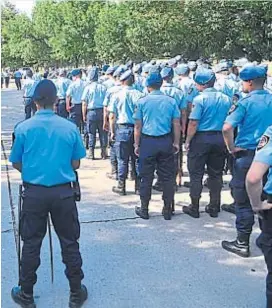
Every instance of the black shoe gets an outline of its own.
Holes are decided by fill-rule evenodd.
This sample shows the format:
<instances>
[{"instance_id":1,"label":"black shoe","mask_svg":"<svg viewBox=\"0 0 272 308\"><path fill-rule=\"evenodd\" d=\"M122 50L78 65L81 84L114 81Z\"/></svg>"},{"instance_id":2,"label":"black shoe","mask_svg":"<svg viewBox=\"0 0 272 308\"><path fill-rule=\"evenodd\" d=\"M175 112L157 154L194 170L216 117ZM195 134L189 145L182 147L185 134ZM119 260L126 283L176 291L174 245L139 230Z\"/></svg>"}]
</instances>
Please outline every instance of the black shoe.
<instances>
[{"instance_id":1,"label":"black shoe","mask_svg":"<svg viewBox=\"0 0 272 308\"><path fill-rule=\"evenodd\" d=\"M78 308L82 307L83 303L87 300L88 294L86 286L82 284L81 287L81 289L75 292L70 291L69 308Z\"/></svg>"},{"instance_id":2,"label":"black shoe","mask_svg":"<svg viewBox=\"0 0 272 308\"><path fill-rule=\"evenodd\" d=\"M87 159L95 160L94 151L94 149L89 149L89 150L88 154Z\"/></svg>"},{"instance_id":3,"label":"black shoe","mask_svg":"<svg viewBox=\"0 0 272 308\"><path fill-rule=\"evenodd\" d=\"M137 207L136 205L135 210L135 212L137 216L141 217L143 219L148 220L149 218L149 216L148 209L142 209L141 207Z\"/></svg>"},{"instance_id":4,"label":"black shoe","mask_svg":"<svg viewBox=\"0 0 272 308\"><path fill-rule=\"evenodd\" d=\"M190 206L183 206L183 212L188 215L194 218L198 218L200 217L199 210L196 206L192 205L188 205Z\"/></svg>"},{"instance_id":5,"label":"black shoe","mask_svg":"<svg viewBox=\"0 0 272 308\"><path fill-rule=\"evenodd\" d=\"M235 214L235 203L230 203L232 204L223 204L221 207L222 210L230 213Z\"/></svg>"},{"instance_id":6,"label":"black shoe","mask_svg":"<svg viewBox=\"0 0 272 308\"><path fill-rule=\"evenodd\" d=\"M222 241L222 248L228 251L237 255L245 258L249 257L250 254L249 249L249 244L244 242L239 242L239 240L237 239L233 241Z\"/></svg>"},{"instance_id":7,"label":"black shoe","mask_svg":"<svg viewBox=\"0 0 272 308\"><path fill-rule=\"evenodd\" d=\"M36 304L34 303L34 299L32 294L27 294L23 291L22 291L21 287L14 287L11 292L11 296L15 303L16 303L22 307L25 308L36 308Z\"/></svg>"},{"instance_id":8,"label":"black shoe","mask_svg":"<svg viewBox=\"0 0 272 308\"><path fill-rule=\"evenodd\" d=\"M169 206L164 205L162 212L165 220L171 220L172 214L172 204Z\"/></svg>"},{"instance_id":9,"label":"black shoe","mask_svg":"<svg viewBox=\"0 0 272 308\"><path fill-rule=\"evenodd\" d=\"M190 188L191 184L189 183L191 182L185 181L183 185L184 187L189 188Z\"/></svg>"},{"instance_id":10,"label":"black shoe","mask_svg":"<svg viewBox=\"0 0 272 308\"><path fill-rule=\"evenodd\" d=\"M163 189L160 183L158 181L155 183L156 184L152 186L153 189L157 191L162 192L163 190Z\"/></svg>"},{"instance_id":11,"label":"black shoe","mask_svg":"<svg viewBox=\"0 0 272 308\"><path fill-rule=\"evenodd\" d=\"M218 217L218 207L216 206L211 206L209 203L205 208L205 212L209 214L211 216L209 217L216 218Z\"/></svg>"},{"instance_id":12,"label":"black shoe","mask_svg":"<svg viewBox=\"0 0 272 308\"><path fill-rule=\"evenodd\" d=\"M126 195L126 191L125 182L123 181L119 181L118 184L118 186L114 186L112 189L113 192L118 194L121 195Z\"/></svg>"}]
</instances>

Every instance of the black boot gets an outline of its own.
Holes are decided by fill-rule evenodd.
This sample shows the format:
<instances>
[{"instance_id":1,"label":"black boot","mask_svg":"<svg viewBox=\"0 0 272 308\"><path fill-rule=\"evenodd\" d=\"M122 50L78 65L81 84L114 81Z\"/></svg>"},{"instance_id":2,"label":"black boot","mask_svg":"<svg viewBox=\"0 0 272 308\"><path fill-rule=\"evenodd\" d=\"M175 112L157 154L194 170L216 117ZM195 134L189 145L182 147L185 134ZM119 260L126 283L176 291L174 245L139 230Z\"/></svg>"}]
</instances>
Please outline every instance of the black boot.
<instances>
[{"instance_id":1,"label":"black boot","mask_svg":"<svg viewBox=\"0 0 272 308\"><path fill-rule=\"evenodd\" d=\"M235 214L235 203L230 203L232 204L224 204L221 206L222 210L230 213Z\"/></svg>"},{"instance_id":2,"label":"black boot","mask_svg":"<svg viewBox=\"0 0 272 308\"><path fill-rule=\"evenodd\" d=\"M106 160L107 158L107 153L106 148L102 148L101 151L101 156L102 160Z\"/></svg>"},{"instance_id":3,"label":"black boot","mask_svg":"<svg viewBox=\"0 0 272 308\"><path fill-rule=\"evenodd\" d=\"M136 205L135 210L136 215L137 215L143 219L148 220L149 218L148 208L149 202L143 201L141 201L141 207L137 207Z\"/></svg>"},{"instance_id":4,"label":"black boot","mask_svg":"<svg viewBox=\"0 0 272 308\"><path fill-rule=\"evenodd\" d=\"M22 287L14 287L11 292L11 296L15 303L16 303L22 307L25 308L36 308L36 304L34 302L33 294L28 294L24 292L21 288Z\"/></svg>"},{"instance_id":5,"label":"black boot","mask_svg":"<svg viewBox=\"0 0 272 308\"><path fill-rule=\"evenodd\" d=\"M199 199L197 198L191 198L192 203L190 204L192 205L187 206L183 206L183 212L188 215L194 218L198 218L200 217L199 212Z\"/></svg>"},{"instance_id":6,"label":"black boot","mask_svg":"<svg viewBox=\"0 0 272 308\"><path fill-rule=\"evenodd\" d=\"M250 234L240 233L238 233L237 239L233 241L222 241L222 248L230 252L238 255L245 258L249 257L250 254L249 249L249 242Z\"/></svg>"},{"instance_id":7,"label":"black boot","mask_svg":"<svg viewBox=\"0 0 272 308\"><path fill-rule=\"evenodd\" d=\"M112 168L111 173L106 173L106 176L110 179L114 180L118 180L117 166L116 164L112 164Z\"/></svg>"},{"instance_id":8,"label":"black boot","mask_svg":"<svg viewBox=\"0 0 272 308\"><path fill-rule=\"evenodd\" d=\"M184 187L189 188L190 188L191 184L189 183L191 182L185 181L183 185Z\"/></svg>"},{"instance_id":9,"label":"black boot","mask_svg":"<svg viewBox=\"0 0 272 308\"><path fill-rule=\"evenodd\" d=\"M135 172L131 170L129 173L129 175L128 180L133 181L137 180L136 179L136 175Z\"/></svg>"},{"instance_id":10,"label":"black boot","mask_svg":"<svg viewBox=\"0 0 272 308\"><path fill-rule=\"evenodd\" d=\"M163 190L161 182L160 183L157 179L157 181L153 186L152 188L157 191L162 192Z\"/></svg>"},{"instance_id":11,"label":"black boot","mask_svg":"<svg viewBox=\"0 0 272 308\"><path fill-rule=\"evenodd\" d=\"M89 150L88 154L87 159L95 160L94 152L94 148L89 148Z\"/></svg>"},{"instance_id":12,"label":"black boot","mask_svg":"<svg viewBox=\"0 0 272 308\"><path fill-rule=\"evenodd\" d=\"M216 218L218 217L218 207L216 205L209 203L211 204L208 204L205 208L205 212L209 214L211 216L209 217Z\"/></svg>"},{"instance_id":13,"label":"black boot","mask_svg":"<svg viewBox=\"0 0 272 308\"><path fill-rule=\"evenodd\" d=\"M88 294L86 286L82 284L81 287L82 288L77 291L71 291L70 294L69 304L69 308L78 308L82 307L83 303L87 300Z\"/></svg>"},{"instance_id":14,"label":"black boot","mask_svg":"<svg viewBox=\"0 0 272 308\"><path fill-rule=\"evenodd\" d=\"M171 220L172 214L172 202L168 203L170 202L164 202L164 206L162 212L165 220Z\"/></svg>"},{"instance_id":15,"label":"black boot","mask_svg":"<svg viewBox=\"0 0 272 308\"><path fill-rule=\"evenodd\" d=\"M118 182L118 186L114 186L112 189L112 191L120 195L126 195L126 188L125 181L123 181L119 180Z\"/></svg>"}]
</instances>

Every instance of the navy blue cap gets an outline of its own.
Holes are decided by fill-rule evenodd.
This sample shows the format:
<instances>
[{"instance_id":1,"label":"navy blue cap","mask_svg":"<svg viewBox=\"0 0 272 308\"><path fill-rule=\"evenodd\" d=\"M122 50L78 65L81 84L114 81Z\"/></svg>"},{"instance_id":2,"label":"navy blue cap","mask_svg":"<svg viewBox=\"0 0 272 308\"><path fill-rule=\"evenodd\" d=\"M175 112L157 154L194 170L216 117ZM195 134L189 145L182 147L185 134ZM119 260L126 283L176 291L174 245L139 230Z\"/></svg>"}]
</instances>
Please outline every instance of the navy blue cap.
<instances>
[{"instance_id":1,"label":"navy blue cap","mask_svg":"<svg viewBox=\"0 0 272 308\"><path fill-rule=\"evenodd\" d=\"M181 64L177 66L175 70L177 75L184 75L188 74L190 70L188 65L186 64Z\"/></svg>"},{"instance_id":2,"label":"navy blue cap","mask_svg":"<svg viewBox=\"0 0 272 308\"><path fill-rule=\"evenodd\" d=\"M161 72L161 76L163 79L166 78L170 77L171 79L174 75L174 71L172 67L164 67Z\"/></svg>"},{"instance_id":3,"label":"navy blue cap","mask_svg":"<svg viewBox=\"0 0 272 308\"><path fill-rule=\"evenodd\" d=\"M79 69L74 69L71 73L73 77L77 76L81 74L81 70Z\"/></svg>"},{"instance_id":4,"label":"navy blue cap","mask_svg":"<svg viewBox=\"0 0 272 308\"><path fill-rule=\"evenodd\" d=\"M37 85L34 92L33 96L33 100L37 102L39 102L45 105L50 105L54 103L55 103L56 98L57 94L57 90L55 85L51 80L47 79L42 79Z\"/></svg>"},{"instance_id":5,"label":"navy blue cap","mask_svg":"<svg viewBox=\"0 0 272 308\"><path fill-rule=\"evenodd\" d=\"M33 73L31 69L28 69L26 72L26 76L28 77L32 77L33 75Z\"/></svg>"},{"instance_id":6,"label":"navy blue cap","mask_svg":"<svg viewBox=\"0 0 272 308\"><path fill-rule=\"evenodd\" d=\"M102 71L102 72L106 72L107 70L110 66L106 64L104 66L103 64Z\"/></svg>"},{"instance_id":7,"label":"navy blue cap","mask_svg":"<svg viewBox=\"0 0 272 308\"><path fill-rule=\"evenodd\" d=\"M132 70L128 70L124 72L120 77L120 81L124 81L128 79L133 76L133 74Z\"/></svg>"},{"instance_id":8,"label":"navy blue cap","mask_svg":"<svg viewBox=\"0 0 272 308\"><path fill-rule=\"evenodd\" d=\"M221 62L217 64L214 69L216 73L218 73L224 71L228 71L229 67L228 68L228 63L226 62Z\"/></svg>"},{"instance_id":9,"label":"navy blue cap","mask_svg":"<svg viewBox=\"0 0 272 308\"><path fill-rule=\"evenodd\" d=\"M157 65L152 65L149 70L149 73L158 72L160 72L160 67Z\"/></svg>"},{"instance_id":10,"label":"navy blue cap","mask_svg":"<svg viewBox=\"0 0 272 308\"><path fill-rule=\"evenodd\" d=\"M268 70L268 64L264 63L258 65L261 67L264 67L266 71L267 74Z\"/></svg>"},{"instance_id":11,"label":"navy blue cap","mask_svg":"<svg viewBox=\"0 0 272 308\"><path fill-rule=\"evenodd\" d=\"M151 73L147 76L146 81L146 87L159 86L161 86L163 81L160 73L158 72L155 72Z\"/></svg>"},{"instance_id":12,"label":"navy blue cap","mask_svg":"<svg viewBox=\"0 0 272 308\"><path fill-rule=\"evenodd\" d=\"M249 65L247 66L241 70L240 75L239 75L241 79L245 81L249 80L253 80L259 78L265 78L267 73L267 71L265 67L263 66L259 66Z\"/></svg>"},{"instance_id":13,"label":"navy blue cap","mask_svg":"<svg viewBox=\"0 0 272 308\"><path fill-rule=\"evenodd\" d=\"M117 67L115 66L109 66L111 67L107 67L109 68L107 69L105 74L108 75L112 75L115 71Z\"/></svg>"},{"instance_id":14,"label":"navy blue cap","mask_svg":"<svg viewBox=\"0 0 272 308\"><path fill-rule=\"evenodd\" d=\"M193 78L196 83L200 85L204 85L211 81L211 80L215 79L215 73L210 69L205 68L201 67L202 68L198 68L195 73L194 78Z\"/></svg>"},{"instance_id":15,"label":"navy blue cap","mask_svg":"<svg viewBox=\"0 0 272 308\"><path fill-rule=\"evenodd\" d=\"M115 71L113 74L113 77L120 77L126 70L127 69L126 66L122 65L120 65Z\"/></svg>"},{"instance_id":16,"label":"navy blue cap","mask_svg":"<svg viewBox=\"0 0 272 308\"><path fill-rule=\"evenodd\" d=\"M99 71L97 67L92 67L88 74L88 79L91 81L97 81L98 79L98 73Z\"/></svg>"}]
</instances>

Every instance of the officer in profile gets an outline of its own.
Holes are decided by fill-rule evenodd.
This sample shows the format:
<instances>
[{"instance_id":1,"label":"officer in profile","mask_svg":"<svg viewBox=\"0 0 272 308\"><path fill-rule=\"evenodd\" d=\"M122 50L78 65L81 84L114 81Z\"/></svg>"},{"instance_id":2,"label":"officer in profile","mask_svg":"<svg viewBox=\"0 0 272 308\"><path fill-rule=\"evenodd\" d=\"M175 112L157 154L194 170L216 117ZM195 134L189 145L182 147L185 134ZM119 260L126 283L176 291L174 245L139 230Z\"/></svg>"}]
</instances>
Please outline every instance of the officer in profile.
<instances>
[{"instance_id":1,"label":"officer in profile","mask_svg":"<svg viewBox=\"0 0 272 308\"><path fill-rule=\"evenodd\" d=\"M253 162L247 174L246 185L248 194L252 207L252 209L260 215L260 227L262 231L256 242L263 252L268 271L266 282L266 286L267 308L272 307L272 126L270 126L262 137L257 148ZM269 171L267 181L263 190L263 178ZM264 191L265 196L264 201L262 197Z\"/></svg>"},{"instance_id":2,"label":"officer in profile","mask_svg":"<svg viewBox=\"0 0 272 308\"><path fill-rule=\"evenodd\" d=\"M162 183L164 204L163 213L165 220L170 220L172 213L172 200L174 199L175 187L175 167L174 154L179 152L180 132L180 111L175 100L160 91L163 81L159 72L155 72L148 75L146 81L146 86L149 94L139 100L134 118L135 120L135 129L134 133L135 145L135 153L139 158L140 195L141 206L135 208L136 214L144 219L149 219L148 207L151 196L152 184L156 167L158 175Z\"/></svg>"},{"instance_id":3,"label":"officer in profile","mask_svg":"<svg viewBox=\"0 0 272 308\"><path fill-rule=\"evenodd\" d=\"M194 79L197 89L201 93L194 98L192 111L189 117L189 122L185 146L188 151L188 169L190 176L191 183L190 188L191 205L182 207L184 212L194 218L199 218L199 203L203 186L202 182L205 170L205 165L207 165L207 171L209 176L208 181L208 186L210 193L210 203L206 206L205 211L212 217L217 217L220 210L221 191L223 182L222 178L225 159L225 146L222 131L223 125L231 105L231 101L226 95L214 89L215 75L211 69L199 68L194 75Z\"/></svg>"},{"instance_id":4,"label":"officer in profile","mask_svg":"<svg viewBox=\"0 0 272 308\"><path fill-rule=\"evenodd\" d=\"M272 95L267 91L263 89L266 78L266 69L260 66L248 65L240 71L240 78L243 82L243 92L248 93L246 97L240 100L237 105L233 105L229 115L226 119L223 129L223 133L228 152L234 156L233 171L233 177L230 184L233 190L233 194L235 203L237 238L233 241L222 241L222 247L226 250L242 257L248 257L250 254L249 246L252 229L254 222L254 215L246 189L245 184L246 176L253 160L258 143L267 128L272 125ZM234 131L237 126L238 128L237 136L234 141Z\"/></svg>"},{"instance_id":5,"label":"officer in profile","mask_svg":"<svg viewBox=\"0 0 272 308\"><path fill-rule=\"evenodd\" d=\"M69 308L79 308L87 298L87 289L81 282L84 276L82 269L82 261L78 241L80 234L80 227L72 182L76 181L75 170L80 167L80 159L84 158L86 154L80 135L74 123L60 117L52 111L57 98L57 90L52 81L45 79L38 84L32 97L38 109L34 117L18 124L15 130L15 139L9 159L15 169L21 173L24 190L23 195L22 214L20 218L21 234L23 245L21 263L21 272L19 280L19 287L14 287L11 293L13 300L22 307L35 308L33 293L33 288L37 280L36 272L40 264L40 249L47 230L47 217L50 212L53 225L60 242L63 262L66 266L65 273L70 285L70 293Z\"/></svg>"}]
</instances>

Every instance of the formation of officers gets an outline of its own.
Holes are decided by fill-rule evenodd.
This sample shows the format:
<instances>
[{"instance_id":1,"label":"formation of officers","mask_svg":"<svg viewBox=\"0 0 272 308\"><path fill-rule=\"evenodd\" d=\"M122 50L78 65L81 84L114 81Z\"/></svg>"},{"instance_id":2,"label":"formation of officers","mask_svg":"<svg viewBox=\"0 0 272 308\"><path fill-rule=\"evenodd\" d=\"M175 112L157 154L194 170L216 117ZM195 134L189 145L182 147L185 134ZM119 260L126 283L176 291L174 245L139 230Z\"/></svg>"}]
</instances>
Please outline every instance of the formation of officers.
<instances>
[{"instance_id":1,"label":"formation of officers","mask_svg":"<svg viewBox=\"0 0 272 308\"><path fill-rule=\"evenodd\" d=\"M165 62L154 61L135 64L130 61L124 65L114 66L104 65L101 72L97 67L91 67L84 75L81 69L75 69L70 73L72 80L68 78L65 70L57 70L54 81L57 99L54 110L60 117L71 120L85 137L88 159L95 160L96 135L98 131L100 142L102 160L108 157L107 149L109 144L111 171L107 176L117 180L117 185L112 188L113 192L122 195L126 195L126 182L128 178L135 180L135 193L140 195L140 205L135 208L136 215L144 219L149 219L149 204L151 197L154 174L157 173L157 182L154 188L162 191L163 207L162 212L165 220L170 220L174 212L174 197L177 185L181 185L183 146L187 152L191 204L183 207L183 212L193 218L200 218L199 206L203 185L207 185L210 195L210 201L205 210L211 217L216 218L221 209L221 192L223 184L223 173L227 164L232 176L230 187L234 202L230 205L226 205L222 208L231 212L235 211L237 235L235 241L222 241L222 248L243 257L250 256L250 237L254 223L254 212L258 212L262 233L257 244L263 251L268 268L267 287L267 307L272 307L272 170L272 142L271 138L272 120L272 95L267 89L267 66L250 62L234 65L231 61L223 60L212 69L208 61L201 60L184 63L180 56ZM26 119L36 112L37 103L33 97L42 81L33 77L32 71L28 71L24 89ZM202 181L206 172L208 176L206 184Z\"/></svg>"}]
</instances>

